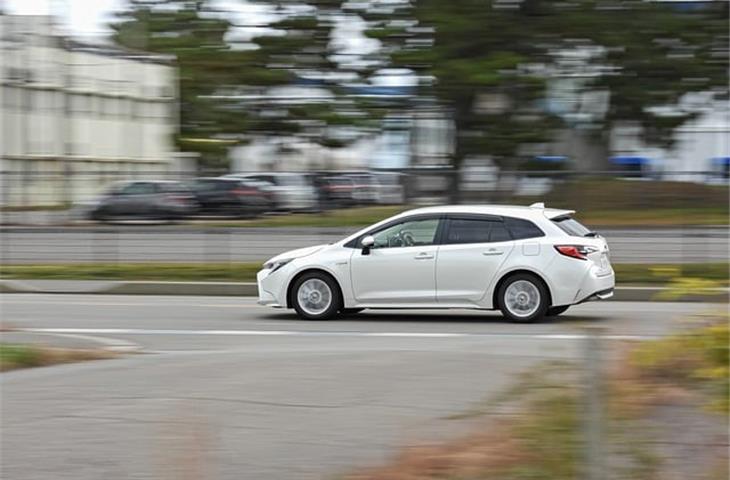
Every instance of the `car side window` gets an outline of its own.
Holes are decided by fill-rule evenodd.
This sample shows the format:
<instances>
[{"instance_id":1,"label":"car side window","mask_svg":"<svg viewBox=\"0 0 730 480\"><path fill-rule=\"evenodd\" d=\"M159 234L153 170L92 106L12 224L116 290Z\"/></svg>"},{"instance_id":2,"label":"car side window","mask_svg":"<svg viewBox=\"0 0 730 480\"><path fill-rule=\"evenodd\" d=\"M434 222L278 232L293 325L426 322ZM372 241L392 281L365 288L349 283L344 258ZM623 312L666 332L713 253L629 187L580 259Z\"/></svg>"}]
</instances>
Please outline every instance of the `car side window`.
<instances>
[{"instance_id":1,"label":"car side window","mask_svg":"<svg viewBox=\"0 0 730 480\"><path fill-rule=\"evenodd\" d=\"M490 235L489 240L490 243L503 242L512 240L512 238L504 223L500 222L494 222L490 231Z\"/></svg>"},{"instance_id":2,"label":"car side window","mask_svg":"<svg viewBox=\"0 0 730 480\"><path fill-rule=\"evenodd\" d=\"M517 240L541 237L545 236L544 232L532 222L527 220L508 217L504 217L504 222L511 235L512 239Z\"/></svg>"},{"instance_id":3,"label":"car side window","mask_svg":"<svg viewBox=\"0 0 730 480\"><path fill-rule=\"evenodd\" d=\"M449 221L448 231L445 239L443 243L450 244L486 243L490 241L490 231L494 222L482 219L460 219L456 218Z\"/></svg>"},{"instance_id":4,"label":"car side window","mask_svg":"<svg viewBox=\"0 0 730 480\"><path fill-rule=\"evenodd\" d=\"M433 245L435 242L435 238L439 223L439 218L423 219L407 221L390 226L372 235L375 241L373 248L390 248Z\"/></svg>"},{"instance_id":5,"label":"car side window","mask_svg":"<svg viewBox=\"0 0 730 480\"><path fill-rule=\"evenodd\" d=\"M146 182L137 182L128 185L123 188L119 193L123 195L135 195L150 194L155 192L154 185Z\"/></svg>"}]
</instances>

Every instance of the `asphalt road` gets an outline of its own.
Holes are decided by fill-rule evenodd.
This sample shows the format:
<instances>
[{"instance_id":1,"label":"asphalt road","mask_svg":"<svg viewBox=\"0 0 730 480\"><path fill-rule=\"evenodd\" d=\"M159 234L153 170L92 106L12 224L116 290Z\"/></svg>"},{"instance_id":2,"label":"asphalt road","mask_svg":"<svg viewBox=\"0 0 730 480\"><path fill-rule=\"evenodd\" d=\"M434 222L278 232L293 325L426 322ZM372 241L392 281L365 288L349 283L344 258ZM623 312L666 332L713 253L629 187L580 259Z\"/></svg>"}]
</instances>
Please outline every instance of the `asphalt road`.
<instances>
[{"instance_id":1,"label":"asphalt road","mask_svg":"<svg viewBox=\"0 0 730 480\"><path fill-rule=\"evenodd\" d=\"M287 250L336 241L357 230L336 228L208 228L198 226L148 226L80 227L71 229L60 227L27 228L5 227L0 234L0 261L4 264L86 262L231 262L262 261ZM727 261L730 249L729 232L727 228L705 228L636 229L616 229L600 231L608 239L612 252L612 261L624 263L678 263Z\"/></svg>"},{"instance_id":2,"label":"asphalt road","mask_svg":"<svg viewBox=\"0 0 730 480\"><path fill-rule=\"evenodd\" d=\"M353 468L385 462L398 446L440 440L465 431L475 420L453 420L448 417L469 410L511 385L520 371L549 359L580 359L584 326L604 326L607 344L665 335L687 325L686 316L726 307L706 304L606 302L576 306L557 321L532 325L507 324L497 313L464 311L419 312L380 311L327 322L302 322L289 313L257 306L251 298L179 297L21 294L0 296L4 326L25 329L20 335L61 335L65 342L98 340L104 345L139 345L145 353L109 360L12 372L0 375L2 382L2 477L15 480L48 479L96 480L103 478L166 479L194 478L303 480L329 478ZM505 410L494 415L515 414Z\"/></svg>"}]
</instances>

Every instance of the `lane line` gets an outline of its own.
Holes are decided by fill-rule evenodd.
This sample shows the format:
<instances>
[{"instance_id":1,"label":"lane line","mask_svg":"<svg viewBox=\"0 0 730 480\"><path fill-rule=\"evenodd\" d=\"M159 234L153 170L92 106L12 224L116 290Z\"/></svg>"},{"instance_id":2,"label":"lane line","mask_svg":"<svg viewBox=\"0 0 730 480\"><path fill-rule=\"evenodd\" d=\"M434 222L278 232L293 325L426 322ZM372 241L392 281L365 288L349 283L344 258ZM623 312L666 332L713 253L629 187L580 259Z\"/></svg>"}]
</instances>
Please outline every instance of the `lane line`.
<instances>
[{"instance_id":1,"label":"lane line","mask_svg":"<svg viewBox=\"0 0 730 480\"><path fill-rule=\"evenodd\" d=\"M110 328L21 328L14 331L37 333L122 335L214 336L272 336L333 337L362 337L385 338L497 338L552 340L576 340L585 339L588 335L582 334L561 334L477 333L427 332L371 332L349 331L306 331L284 330L198 330L164 329ZM607 334L600 337L609 340L641 340L658 338L658 335L625 335Z\"/></svg>"}]
</instances>

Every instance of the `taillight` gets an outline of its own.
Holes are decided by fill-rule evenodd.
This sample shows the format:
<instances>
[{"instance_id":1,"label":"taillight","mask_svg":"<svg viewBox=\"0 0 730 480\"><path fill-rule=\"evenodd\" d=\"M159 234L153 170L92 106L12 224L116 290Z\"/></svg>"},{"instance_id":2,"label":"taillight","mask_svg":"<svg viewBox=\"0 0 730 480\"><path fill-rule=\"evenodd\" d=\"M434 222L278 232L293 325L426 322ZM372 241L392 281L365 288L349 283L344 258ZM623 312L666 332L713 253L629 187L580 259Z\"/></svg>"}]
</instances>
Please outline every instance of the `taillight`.
<instances>
[{"instance_id":1,"label":"taillight","mask_svg":"<svg viewBox=\"0 0 730 480\"><path fill-rule=\"evenodd\" d=\"M247 189L239 188L232 191L236 195L244 196L245 195L253 195L257 192L256 191L255 189Z\"/></svg>"},{"instance_id":2,"label":"taillight","mask_svg":"<svg viewBox=\"0 0 730 480\"><path fill-rule=\"evenodd\" d=\"M598 249L594 247L589 246L571 245L556 245L554 248L562 255L582 260L587 260L586 254L587 255L598 251Z\"/></svg>"}]
</instances>

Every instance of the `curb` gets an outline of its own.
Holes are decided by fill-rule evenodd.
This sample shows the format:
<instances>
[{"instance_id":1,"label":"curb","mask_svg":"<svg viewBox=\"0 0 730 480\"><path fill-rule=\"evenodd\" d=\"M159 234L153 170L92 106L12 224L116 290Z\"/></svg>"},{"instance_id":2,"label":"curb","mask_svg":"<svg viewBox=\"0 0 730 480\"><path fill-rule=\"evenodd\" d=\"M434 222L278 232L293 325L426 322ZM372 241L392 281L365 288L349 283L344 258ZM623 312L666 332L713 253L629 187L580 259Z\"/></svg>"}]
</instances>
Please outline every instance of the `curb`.
<instances>
[{"instance_id":1,"label":"curb","mask_svg":"<svg viewBox=\"0 0 730 480\"><path fill-rule=\"evenodd\" d=\"M166 282L144 281L115 281L89 282L83 289L73 282L61 281L46 281L35 284L31 281L15 280L0 280L0 293L89 294L124 295L171 295L194 296L258 296L257 283L221 282ZM661 293L667 292L664 287L654 286L618 286L611 300L618 301L656 301L715 302L726 303L730 302L730 290L721 288L714 289L711 293L688 295L677 298L666 299Z\"/></svg>"}]
</instances>

